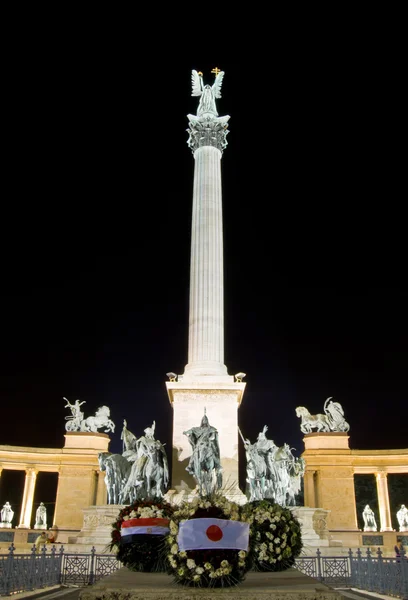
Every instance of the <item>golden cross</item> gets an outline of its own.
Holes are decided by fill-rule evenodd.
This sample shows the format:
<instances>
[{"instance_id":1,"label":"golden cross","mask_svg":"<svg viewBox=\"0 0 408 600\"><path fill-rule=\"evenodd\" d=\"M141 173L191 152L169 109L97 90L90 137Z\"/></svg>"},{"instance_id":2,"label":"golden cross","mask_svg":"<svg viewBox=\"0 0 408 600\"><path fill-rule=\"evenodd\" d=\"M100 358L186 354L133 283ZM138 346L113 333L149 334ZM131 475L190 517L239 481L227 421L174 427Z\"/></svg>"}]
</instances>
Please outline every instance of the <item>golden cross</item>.
<instances>
[{"instance_id":1,"label":"golden cross","mask_svg":"<svg viewBox=\"0 0 408 600\"><path fill-rule=\"evenodd\" d=\"M220 69L219 70L216 66L211 72L211 73L215 73L216 77L217 77L220 72L221 72Z\"/></svg>"}]
</instances>

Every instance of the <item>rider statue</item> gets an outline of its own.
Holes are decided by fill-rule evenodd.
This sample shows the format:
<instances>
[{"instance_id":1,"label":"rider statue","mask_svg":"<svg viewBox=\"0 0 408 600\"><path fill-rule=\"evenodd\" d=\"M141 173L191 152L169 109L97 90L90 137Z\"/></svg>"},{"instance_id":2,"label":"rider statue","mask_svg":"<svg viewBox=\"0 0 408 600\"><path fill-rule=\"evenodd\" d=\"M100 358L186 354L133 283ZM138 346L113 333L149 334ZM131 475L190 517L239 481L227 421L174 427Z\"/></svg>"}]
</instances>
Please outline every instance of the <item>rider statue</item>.
<instances>
[{"instance_id":1,"label":"rider statue","mask_svg":"<svg viewBox=\"0 0 408 600\"><path fill-rule=\"evenodd\" d=\"M324 406L324 412L326 413L329 423L331 431L340 432L349 432L350 427L344 417L344 412L342 407L340 403L333 401L332 396L326 399Z\"/></svg>"},{"instance_id":2,"label":"rider statue","mask_svg":"<svg viewBox=\"0 0 408 600\"><path fill-rule=\"evenodd\" d=\"M218 435L217 429L210 424L204 408L204 414L199 427L194 427L182 433L187 436L192 448L192 454L186 469L195 479L199 487L208 494L222 487L222 469L220 459L220 453ZM214 482L207 486L208 481L204 481L207 473L214 474L215 478Z\"/></svg>"},{"instance_id":3,"label":"rider statue","mask_svg":"<svg viewBox=\"0 0 408 600\"><path fill-rule=\"evenodd\" d=\"M166 490L168 481L168 473L169 475L167 456L163 444L154 438L155 426L155 421L153 421L152 427L148 427L144 430L145 435L134 441L134 450L130 449L123 454L130 462L134 461L125 490L132 490L134 500L150 495L151 483L147 471L149 463L154 473L156 467L157 473L162 473L160 481L156 481L154 486L156 496L162 497Z\"/></svg>"},{"instance_id":4,"label":"rider statue","mask_svg":"<svg viewBox=\"0 0 408 600\"><path fill-rule=\"evenodd\" d=\"M275 441L266 438L266 432L269 426L265 425L262 430L258 435L257 441L255 442L255 446L259 454L264 458L267 469L265 479L265 498L271 498L275 497L276 489L277 489L278 473L275 457L278 447L274 442Z\"/></svg>"},{"instance_id":5,"label":"rider statue","mask_svg":"<svg viewBox=\"0 0 408 600\"><path fill-rule=\"evenodd\" d=\"M128 458L136 454L137 454L137 438L127 427L127 422L125 419L123 422L123 427L121 435L121 439L123 442L123 447L122 456Z\"/></svg>"}]
</instances>

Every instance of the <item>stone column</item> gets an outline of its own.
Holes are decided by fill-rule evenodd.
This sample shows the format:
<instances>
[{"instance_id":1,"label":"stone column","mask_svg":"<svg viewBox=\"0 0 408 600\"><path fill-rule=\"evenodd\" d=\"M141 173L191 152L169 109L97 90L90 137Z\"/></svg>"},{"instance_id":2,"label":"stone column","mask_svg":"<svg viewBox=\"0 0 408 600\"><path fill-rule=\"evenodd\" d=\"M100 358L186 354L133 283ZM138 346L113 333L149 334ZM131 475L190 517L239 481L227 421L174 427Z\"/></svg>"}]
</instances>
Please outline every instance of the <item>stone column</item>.
<instances>
[{"instance_id":1,"label":"stone column","mask_svg":"<svg viewBox=\"0 0 408 600\"><path fill-rule=\"evenodd\" d=\"M316 507L316 499L315 480L315 476L316 470L306 470L304 476L304 501L305 507L314 508Z\"/></svg>"},{"instance_id":2,"label":"stone column","mask_svg":"<svg viewBox=\"0 0 408 600\"><path fill-rule=\"evenodd\" d=\"M105 480L105 472L99 471L98 476L97 490L96 503L97 506L103 505L107 505L107 490Z\"/></svg>"},{"instance_id":3,"label":"stone column","mask_svg":"<svg viewBox=\"0 0 408 600\"><path fill-rule=\"evenodd\" d=\"M36 481L36 479L38 472L35 468L30 468L26 470L25 482L22 505L21 511L19 528L25 528L29 529L31 526L31 518L33 503Z\"/></svg>"},{"instance_id":4,"label":"stone column","mask_svg":"<svg viewBox=\"0 0 408 600\"><path fill-rule=\"evenodd\" d=\"M393 531L391 524L391 518L389 498L387 477L387 473L384 471L378 471L376 474L376 478L378 501L379 506L380 522L380 531Z\"/></svg>"}]
</instances>

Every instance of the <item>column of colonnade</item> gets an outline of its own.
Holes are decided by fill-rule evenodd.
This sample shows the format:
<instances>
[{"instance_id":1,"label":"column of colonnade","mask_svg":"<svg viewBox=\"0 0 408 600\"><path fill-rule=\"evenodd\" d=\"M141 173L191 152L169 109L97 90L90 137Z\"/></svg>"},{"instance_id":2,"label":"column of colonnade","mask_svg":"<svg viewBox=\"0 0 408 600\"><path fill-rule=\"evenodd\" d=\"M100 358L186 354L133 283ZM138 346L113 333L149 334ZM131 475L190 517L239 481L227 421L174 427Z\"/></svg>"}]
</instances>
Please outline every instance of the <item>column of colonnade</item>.
<instances>
[{"instance_id":1,"label":"column of colonnade","mask_svg":"<svg viewBox=\"0 0 408 600\"><path fill-rule=\"evenodd\" d=\"M20 516L20 522L17 528L31 528L31 516L32 512L35 488L38 471L36 468L28 468L25 472L25 481L21 511Z\"/></svg>"},{"instance_id":2,"label":"column of colonnade","mask_svg":"<svg viewBox=\"0 0 408 600\"><path fill-rule=\"evenodd\" d=\"M375 471L377 490L378 501L380 520L380 531L393 531L391 519L391 515L389 497L387 471Z\"/></svg>"}]
</instances>

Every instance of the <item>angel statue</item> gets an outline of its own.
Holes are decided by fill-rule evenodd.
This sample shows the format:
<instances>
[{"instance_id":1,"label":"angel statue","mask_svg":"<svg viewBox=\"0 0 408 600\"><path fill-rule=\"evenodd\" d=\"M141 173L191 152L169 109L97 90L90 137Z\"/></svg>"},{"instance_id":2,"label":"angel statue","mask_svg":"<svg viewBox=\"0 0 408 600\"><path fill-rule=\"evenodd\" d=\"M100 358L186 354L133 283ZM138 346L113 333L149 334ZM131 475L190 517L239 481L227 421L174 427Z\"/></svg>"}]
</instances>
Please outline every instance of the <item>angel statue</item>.
<instances>
[{"instance_id":1,"label":"angel statue","mask_svg":"<svg viewBox=\"0 0 408 600\"><path fill-rule=\"evenodd\" d=\"M221 98L221 87L225 72L216 68L211 72L215 73L215 80L212 86L203 84L202 73L192 69L191 83L192 81L192 96L200 97L200 99L197 111L197 115L188 114L189 126L189 139L187 143L194 153L199 148L205 146L212 146L218 148L222 153L227 144L226 139L228 124L230 117L229 115L219 117L216 106L216 99Z\"/></svg>"},{"instance_id":2,"label":"angel statue","mask_svg":"<svg viewBox=\"0 0 408 600\"><path fill-rule=\"evenodd\" d=\"M208 85L204 85L202 75L202 73L198 73L196 70L192 70L192 96L200 97L199 105L197 111L197 116L200 117L206 116L213 117L218 117L215 100L221 97L221 89L223 78L225 73L222 70L217 73L218 69L215 69L216 73L215 81L212 86Z\"/></svg>"}]
</instances>

